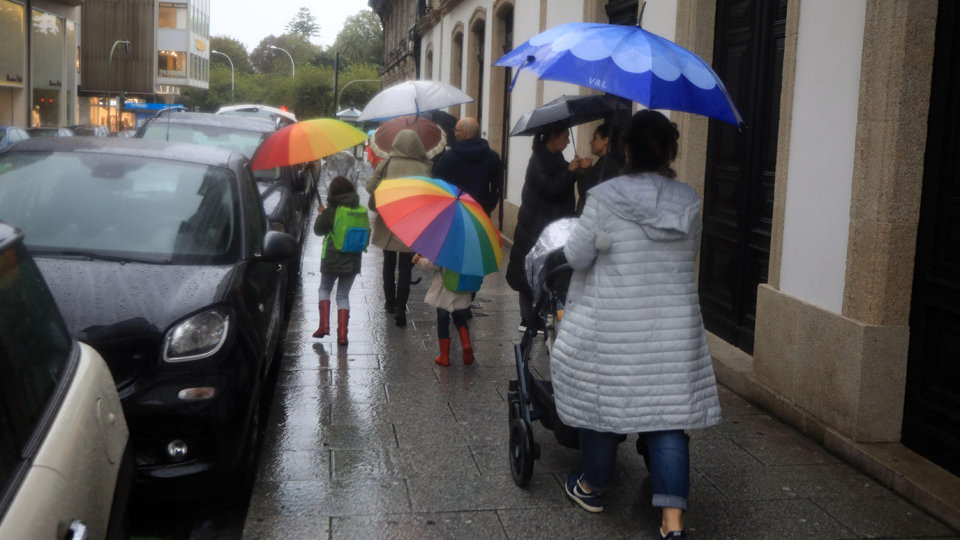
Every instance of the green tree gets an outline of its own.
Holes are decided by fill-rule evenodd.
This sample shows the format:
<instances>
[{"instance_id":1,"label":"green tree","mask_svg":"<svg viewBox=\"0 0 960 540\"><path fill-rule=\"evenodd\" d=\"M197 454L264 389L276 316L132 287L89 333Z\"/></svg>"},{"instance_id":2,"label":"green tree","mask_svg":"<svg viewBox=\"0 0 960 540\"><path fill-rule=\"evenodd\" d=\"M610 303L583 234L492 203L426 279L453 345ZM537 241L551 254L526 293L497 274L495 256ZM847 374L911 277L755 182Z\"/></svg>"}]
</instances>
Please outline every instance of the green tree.
<instances>
[{"instance_id":1,"label":"green tree","mask_svg":"<svg viewBox=\"0 0 960 540\"><path fill-rule=\"evenodd\" d=\"M250 54L250 61L256 73L270 73L277 72L290 75L290 60L284 52L271 49L270 46L280 47L290 53L296 66L309 63L319 52L321 48L298 36L291 34L284 34L280 36L270 35L263 39Z\"/></svg>"},{"instance_id":2,"label":"green tree","mask_svg":"<svg viewBox=\"0 0 960 540\"><path fill-rule=\"evenodd\" d=\"M287 23L285 29L288 34L296 35L305 40L309 41L311 37L318 35L320 31L320 27L316 22L316 18L307 7L301 7L292 20Z\"/></svg>"},{"instance_id":3,"label":"green tree","mask_svg":"<svg viewBox=\"0 0 960 540\"><path fill-rule=\"evenodd\" d=\"M347 18L342 29L338 34L335 43L330 47L334 51L339 51L341 59L345 64L355 64L364 63L382 65L384 47L383 30L378 16L372 10L363 10ZM329 50L328 55L332 57Z\"/></svg>"},{"instance_id":4,"label":"green tree","mask_svg":"<svg viewBox=\"0 0 960 540\"><path fill-rule=\"evenodd\" d=\"M250 62L248 53L243 44L238 40L225 36L215 36L210 38L210 49L215 50L228 55L233 63L236 72L253 73L253 68ZM227 60L221 55L212 54L210 58L211 62L211 67L216 64L222 64L229 67Z\"/></svg>"}]
</instances>

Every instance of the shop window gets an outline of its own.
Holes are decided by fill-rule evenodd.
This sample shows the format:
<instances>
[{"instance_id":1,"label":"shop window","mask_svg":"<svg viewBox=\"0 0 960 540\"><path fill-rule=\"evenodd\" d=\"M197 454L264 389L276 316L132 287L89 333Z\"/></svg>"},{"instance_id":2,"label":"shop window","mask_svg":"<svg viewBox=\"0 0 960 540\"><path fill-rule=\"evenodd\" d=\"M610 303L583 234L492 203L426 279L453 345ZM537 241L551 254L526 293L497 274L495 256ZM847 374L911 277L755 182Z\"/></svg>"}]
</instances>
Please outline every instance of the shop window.
<instances>
[{"instance_id":1,"label":"shop window","mask_svg":"<svg viewBox=\"0 0 960 540\"><path fill-rule=\"evenodd\" d=\"M158 28L167 28L183 30L187 29L187 8L186 4L182 4L169 2L160 2L158 12Z\"/></svg>"},{"instance_id":2,"label":"shop window","mask_svg":"<svg viewBox=\"0 0 960 540\"><path fill-rule=\"evenodd\" d=\"M166 51L162 50L158 52L158 76L165 77L181 78L186 77L186 53L181 51Z\"/></svg>"},{"instance_id":3,"label":"shop window","mask_svg":"<svg viewBox=\"0 0 960 540\"><path fill-rule=\"evenodd\" d=\"M61 105L62 93L64 89L64 20L52 14L34 9L32 13L32 22L31 37L32 41L31 60L32 112L31 125L35 127L42 126L60 126L63 112Z\"/></svg>"},{"instance_id":4,"label":"shop window","mask_svg":"<svg viewBox=\"0 0 960 540\"><path fill-rule=\"evenodd\" d=\"M23 59L24 55L25 39L23 30L24 20L24 9L22 5L5 0L0 0L0 35L4 36L3 44L0 48L0 86L18 86L22 87L25 73Z\"/></svg>"}]
</instances>

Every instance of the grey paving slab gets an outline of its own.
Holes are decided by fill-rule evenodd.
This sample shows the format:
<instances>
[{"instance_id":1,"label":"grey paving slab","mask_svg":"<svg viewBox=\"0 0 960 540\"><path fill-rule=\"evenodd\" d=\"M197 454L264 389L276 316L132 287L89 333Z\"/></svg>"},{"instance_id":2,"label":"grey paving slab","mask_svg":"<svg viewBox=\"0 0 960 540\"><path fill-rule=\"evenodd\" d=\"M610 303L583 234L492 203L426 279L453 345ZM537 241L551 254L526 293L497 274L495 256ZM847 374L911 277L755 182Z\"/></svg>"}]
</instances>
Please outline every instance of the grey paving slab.
<instances>
[{"instance_id":1,"label":"grey paving slab","mask_svg":"<svg viewBox=\"0 0 960 540\"><path fill-rule=\"evenodd\" d=\"M309 540L329 537L330 532L330 517L318 515L273 515L255 517L247 520L242 536L243 540Z\"/></svg>"},{"instance_id":2,"label":"grey paving slab","mask_svg":"<svg viewBox=\"0 0 960 540\"><path fill-rule=\"evenodd\" d=\"M505 509L554 507L569 504L553 475L535 473L526 489L518 489L509 474L488 476L468 475L447 477L441 482L436 479L420 477L408 479L413 510L417 512L491 510Z\"/></svg>"},{"instance_id":3,"label":"grey paving slab","mask_svg":"<svg viewBox=\"0 0 960 540\"><path fill-rule=\"evenodd\" d=\"M957 532L904 500L891 493L883 496L852 498L825 497L812 499L814 503L824 511L854 531L858 536L868 538L958 538Z\"/></svg>"},{"instance_id":4,"label":"grey paving slab","mask_svg":"<svg viewBox=\"0 0 960 540\"><path fill-rule=\"evenodd\" d=\"M497 513L489 511L469 511L463 512L398 514L382 516L335 517L331 519L330 538L399 539L433 539L478 538L490 539L507 538Z\"/></svg>"},{"instance_id":5,"label":"grey paving slab","mask_svg":"<svg viewBox=\"0 0 960 540\"><path fill-rule=\"evenodd\" d=\"M521 339L516 293L506 285L502 271L487 277L472 306L471 337L477 361L469 367L460 362L459 338L452 328L452 365L445 369L432 362L438 351L435 310L422 301L431 277L415 269L408 309L408 326L400 328L383 308L379 249L370 249L362 258L363 269L351 292L348 346L335 345L335 304L331 319L334 335L315 340L310 336L318 324L317 297L320 238L311 235L305 244L300 287L295 291L255 485L246 518L244 538L658 538L659 510L651 506L652 480L635 447L636 434L629 434L618 450L616 471L606 496L606 511L590 515L568 500L561 484L567 472L581 468L579 451L561 446L550 431L535 422L533 435L541 450L530 485L520 489L511 478L508 460L507 387L516 376L514 345ZM763 538L956 537L958 533L900 498L775 418L726 388L718 388L724 423L691 434L691 507L684 517L690 538ZM529 356L533 376L550 379L549 356L542 338L536 339Z\"/></svg>"},{"instance_id":6,"label":"grey paving slab","mask_svg":"<svg viewBox=\"0 0 960 540\"><path fill-rule=\"evenodd\" d=\"M382 478L378 479L364 479L339 482L335 480L315 481L261 481L255 487L248 510L248 519L281 515L306 515L333 516L409 512L410 506L406 483L403 479Z\"/></svg>"}]
</instances>

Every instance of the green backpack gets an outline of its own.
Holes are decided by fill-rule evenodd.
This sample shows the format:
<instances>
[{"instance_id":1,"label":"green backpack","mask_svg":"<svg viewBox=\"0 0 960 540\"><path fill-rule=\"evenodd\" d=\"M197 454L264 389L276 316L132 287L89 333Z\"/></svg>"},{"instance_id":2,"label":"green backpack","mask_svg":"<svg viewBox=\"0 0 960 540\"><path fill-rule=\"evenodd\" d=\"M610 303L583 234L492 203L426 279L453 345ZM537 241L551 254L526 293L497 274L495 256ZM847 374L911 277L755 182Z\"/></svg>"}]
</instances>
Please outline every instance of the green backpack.
<instances>
[{"instance_id":1,"label":"green backpack","mask_svg":"<svg viewBox=\"0 0 960 540\"><path fill-rule=\"evenodd\" d=\"M477 276L463 275L448 269L442 269L441 274L442 281L446 289L452 292L475 292L480 289L483 281L483 277Z\"/></svg>"},{"instance_id":2,"label":"green backpack","mask_svg":"<svg viewBox=\"0 0 960 540\"><path fill-rule=\"evenodd\" d=\"M361 206L348 207L344 206L339 206L336 211L333 228L331 234L334 246L339 251L345 253L357 253L365 251L370 239L370 223L366 209Z\"/></svg>"}]
</instances>

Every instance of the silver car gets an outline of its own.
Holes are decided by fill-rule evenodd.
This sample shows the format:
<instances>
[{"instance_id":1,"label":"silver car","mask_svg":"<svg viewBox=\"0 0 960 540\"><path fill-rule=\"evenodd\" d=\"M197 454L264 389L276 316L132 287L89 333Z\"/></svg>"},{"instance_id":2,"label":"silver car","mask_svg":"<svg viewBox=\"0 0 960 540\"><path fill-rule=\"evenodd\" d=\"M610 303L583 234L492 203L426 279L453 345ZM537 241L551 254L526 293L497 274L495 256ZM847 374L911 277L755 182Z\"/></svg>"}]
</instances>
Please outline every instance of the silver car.
<instances>
[{"instance_id":1,"label":"silver car","mask_svg":"<svg viewBox=\"0 0 960 540\"><path fill-rule=\"evenodd\" d=\"M71 339L54 301L24 244L19 230L0 222L0 538L113 538L122 536L133 471L132 455L127 451L129 434L114 381L103 359L93 348Z\"/></svg>"}]
</instances>

